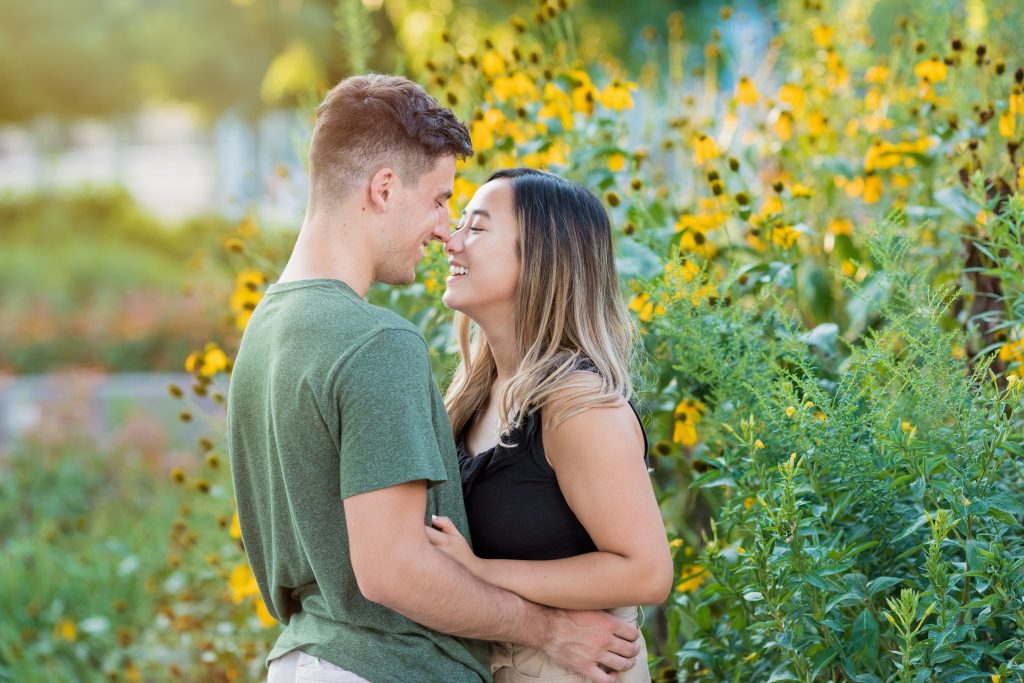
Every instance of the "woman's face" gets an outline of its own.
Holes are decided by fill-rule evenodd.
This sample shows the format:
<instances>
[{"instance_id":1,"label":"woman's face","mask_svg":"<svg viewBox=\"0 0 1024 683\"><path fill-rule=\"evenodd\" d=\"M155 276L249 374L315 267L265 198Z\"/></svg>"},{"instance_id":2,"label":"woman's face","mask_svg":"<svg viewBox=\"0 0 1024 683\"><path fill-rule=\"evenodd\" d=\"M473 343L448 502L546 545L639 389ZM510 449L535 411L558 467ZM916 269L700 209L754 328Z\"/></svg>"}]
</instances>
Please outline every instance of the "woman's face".
<instances>
[{"instance_id":1,"label":"woman's face","mask_svg":"<svg viewBox=\"0 0 1024 683\"><path fill-rule=\"evenodd\" d=\"M517 239L517 232L511 179L501 178L487 183L477 190L463 212L458 228L450 237L446 248L450 270L443 301L449 308L460 311L478 322L500 322L509 320L520 272Z\"/></svg>"}]
</instances>

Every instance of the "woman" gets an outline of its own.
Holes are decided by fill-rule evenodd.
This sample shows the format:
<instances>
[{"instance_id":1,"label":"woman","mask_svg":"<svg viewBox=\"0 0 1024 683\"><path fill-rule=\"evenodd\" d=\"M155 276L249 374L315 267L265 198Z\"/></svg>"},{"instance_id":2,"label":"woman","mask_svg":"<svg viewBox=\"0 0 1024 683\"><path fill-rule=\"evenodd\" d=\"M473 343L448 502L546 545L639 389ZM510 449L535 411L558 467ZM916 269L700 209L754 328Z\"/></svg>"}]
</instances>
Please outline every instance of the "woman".
<instances>
[{"instance_id":1,"label":"woman","mask_svg":"<svg viewBox=\"0 0 1024 683\"><path fill-rule=\"evenodd\" d=\"M606 609L626 620L636 621L636 605L661 603L670 592L673 569L664 527L648 476L646 437L632 403L628 367L632 346L632 327L620 294L608 217L598 198L583 188L553 174L522 168L497 171L473 196L447 246L451 270L443 302L460 313L462 360L446 398L461 463L464 492L475 554L446 518L436 518L430 539L484 579L538 603L568 609ZM499 642L491 648L495 683L538 679L583 680L535 649ZM643 648L633 669L618 676L620 681L650 681ZM478 328L471 344L470 319Z\"/></svg>"}]
</instances>

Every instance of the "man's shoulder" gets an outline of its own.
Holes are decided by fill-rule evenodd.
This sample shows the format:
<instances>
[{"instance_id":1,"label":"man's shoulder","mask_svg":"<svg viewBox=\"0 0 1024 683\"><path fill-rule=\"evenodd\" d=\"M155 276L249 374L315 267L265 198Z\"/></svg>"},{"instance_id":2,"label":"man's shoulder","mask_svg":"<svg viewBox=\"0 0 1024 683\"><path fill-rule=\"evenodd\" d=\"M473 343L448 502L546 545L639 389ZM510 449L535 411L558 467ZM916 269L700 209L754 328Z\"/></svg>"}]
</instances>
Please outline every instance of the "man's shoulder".
<instances>
[{"instance_id":1,"label":"man's shoulder","mask_svg":"<svg viewBox=\"0 0 1024 683\"><path fill-rule=\"evenodd\" d=\"M340 284L328 281L320 281L303 286L297 286L293 289L273 292L272 298L276 298L278 305L269 307L266 323L284 325L294 332L301 330L318 335L323 334L361 343L381 333L394 330L410 332L422 338L420 330L412 323L393 311L367 302Z\"/></svg>"}]
</instances>

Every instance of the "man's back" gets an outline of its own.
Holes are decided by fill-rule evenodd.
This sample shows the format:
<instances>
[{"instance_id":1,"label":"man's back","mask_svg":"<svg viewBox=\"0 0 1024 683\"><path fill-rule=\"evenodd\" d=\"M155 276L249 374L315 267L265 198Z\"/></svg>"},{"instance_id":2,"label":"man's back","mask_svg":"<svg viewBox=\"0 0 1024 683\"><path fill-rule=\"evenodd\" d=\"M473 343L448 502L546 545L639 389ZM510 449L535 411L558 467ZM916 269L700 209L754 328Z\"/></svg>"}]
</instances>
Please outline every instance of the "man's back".
<instances>
[{"instance_id":1,"label":"man's back","mask_svg":"<svg viewBox=\"0 0 1024 683\"><path fill-rule=\"evenodd\" d=\"M395 314L368 304L340 280L318 279L272 285L250 320L233 370L228 404L229 448L243 543L269 611L286 626L268 660L297 648L374 681L442 680L455 681L487 679L487 649L484 643L451 637L423 628L398 613L365 599L359 591L350 561L343 498L416 480L429 481L427 513L449 516L466 533L456 455L441 397L432 381L426 345L416 328Z\"/></svg>"}]
</instances>

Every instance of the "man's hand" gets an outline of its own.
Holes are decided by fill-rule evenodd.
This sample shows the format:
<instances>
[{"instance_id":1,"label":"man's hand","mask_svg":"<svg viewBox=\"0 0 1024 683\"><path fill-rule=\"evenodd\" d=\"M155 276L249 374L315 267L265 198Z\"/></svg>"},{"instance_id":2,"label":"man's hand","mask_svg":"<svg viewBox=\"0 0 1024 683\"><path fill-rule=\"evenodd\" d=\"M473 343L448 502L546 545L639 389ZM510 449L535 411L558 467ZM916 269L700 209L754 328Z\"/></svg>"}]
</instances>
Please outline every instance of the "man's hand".
<instances>
[{"instance_id":1,"label":"man's hand","mask_svg":"<svg viewBox=\"0 0 1024 683\"><path fill-rule=\"evenodd\" d=\"M637 640L641 634L634 625L624 622L602 611L555 610L549 618L549 641L543 648L548 655L564 666L580 673L598 683L613 683L616 679L616 673L628 670L636 663L635 659L640 650Z\"/></svg>"}]
</instances>

